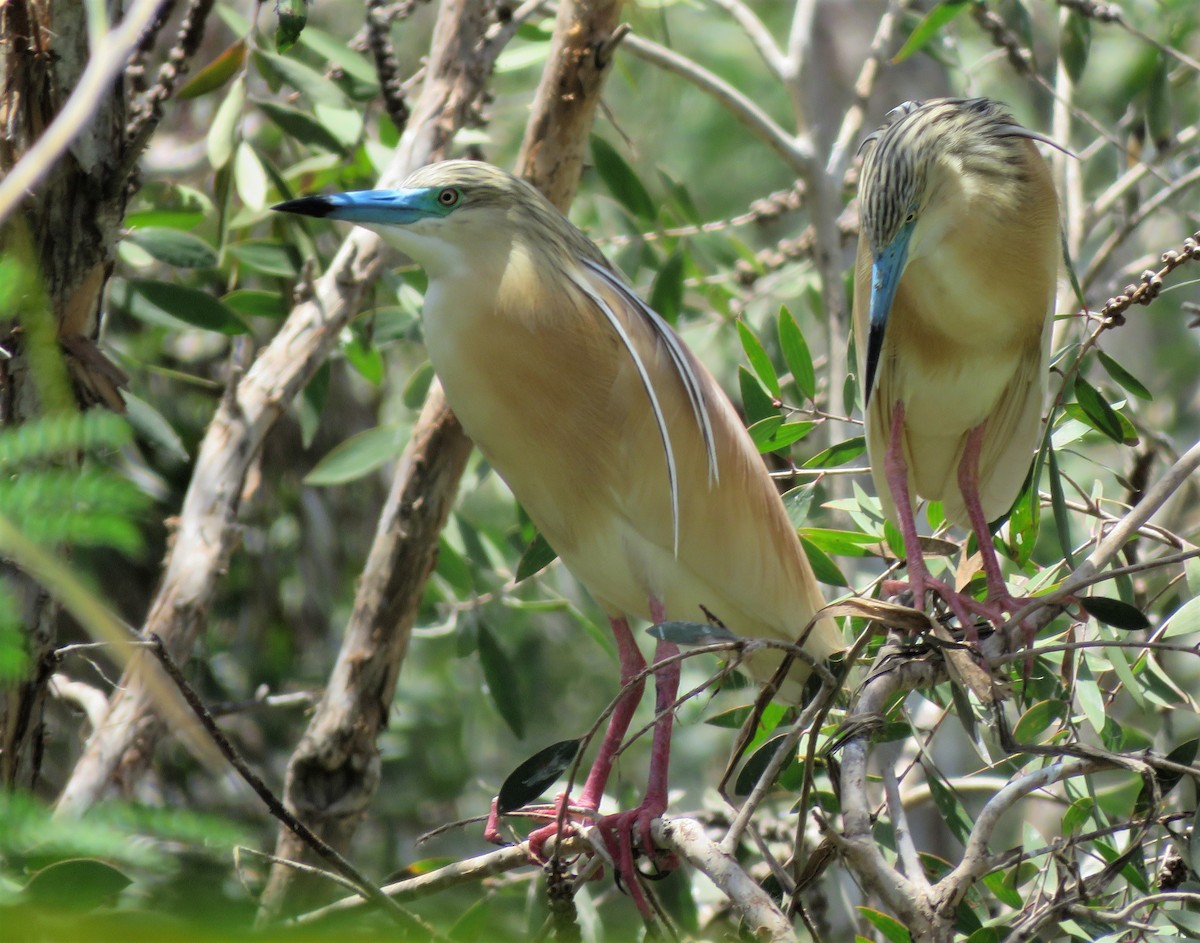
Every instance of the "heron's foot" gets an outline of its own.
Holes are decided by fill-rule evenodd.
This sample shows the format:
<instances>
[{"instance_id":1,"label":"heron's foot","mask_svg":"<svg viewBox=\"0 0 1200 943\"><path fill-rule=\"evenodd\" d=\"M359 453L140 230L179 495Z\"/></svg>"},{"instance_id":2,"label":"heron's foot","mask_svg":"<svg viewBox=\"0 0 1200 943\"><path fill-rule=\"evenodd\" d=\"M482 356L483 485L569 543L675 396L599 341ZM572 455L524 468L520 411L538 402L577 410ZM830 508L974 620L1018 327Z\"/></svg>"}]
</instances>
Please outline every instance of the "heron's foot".
<instances>
[{"instance_id":1,"label":"heron's foot","mask_svg":"<svg viewBox=\"0 0 1200 943\"><path fill-rule=\"evenodd\" d=\"M522 811L550 820L548 824L537 829L529 834L527 841L531 860L539 864L545 863L548 857L545 850L546 843L552 838L565 837L575 833L578 825L590 823L595 818L595 810L588 807L568 805L564 814L563 806L569 802L569 796L564 793L556 797L552 805Z\"/></svg>"},{"instance_id":2,"label":"heron's foot","mask_svg":"<svg viewBox=\"0 0 1200 943\"><path fill-rule=\"evenodd\" d=\"M1004 623L1003 615L990 602L981 602L966 594L956 590L947 583L931 576L928 572L910 572L910 581L885 580L882 587L885 594L894 596L911 591L913 607L925 613L925 598L930 591L943 600L962 626L967 639L972 645L978 642L977 621L981 618L997 625Z\"/></svg>"},{"instance_id":3,"label":"heron's foot","mask_svg":"<svg viewBox=\"0 0 1200 943\"><path fill-rule=\"evenodd\" d=\"M596 824L596 829L611 859L618 884L630 894L646 921L652 921L652 912L639 882L640 875L655 878L661 877L679 867L680 862L675 854L656 847L652 833L652 823L664 815L666 802L647 798L637 809L602 817ZM651 860L653 872L647 875L637 869L635 862L638 853Z\"/></svg>"}]
</instances>

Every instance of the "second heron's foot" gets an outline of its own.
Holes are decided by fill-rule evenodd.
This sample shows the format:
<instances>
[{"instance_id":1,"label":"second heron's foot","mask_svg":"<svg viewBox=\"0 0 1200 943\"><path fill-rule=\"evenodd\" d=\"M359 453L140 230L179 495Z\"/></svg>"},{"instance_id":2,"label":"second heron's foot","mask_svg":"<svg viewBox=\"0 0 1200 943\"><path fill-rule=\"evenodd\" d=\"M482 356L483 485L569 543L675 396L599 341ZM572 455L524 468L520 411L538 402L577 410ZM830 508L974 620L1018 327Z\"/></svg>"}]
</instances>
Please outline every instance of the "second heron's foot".
<instances>
[{"instance_id":1,"label":"second heron's foot","mask_svg":"<svg viewBox=\"0 0 1200 943\"><path fill-rule=\"evenodd\" d=\"M596 809L589 807L568 805L569 798L568 794L561 794L555 798L554 804L529 811L541 818L550 819L549 823L531 832L527 838L530 858L539 864L547 861L546 844L550 839L569 836L575 833L577 826L591 823L596 814Z\"/></svg>"}]
</instances>

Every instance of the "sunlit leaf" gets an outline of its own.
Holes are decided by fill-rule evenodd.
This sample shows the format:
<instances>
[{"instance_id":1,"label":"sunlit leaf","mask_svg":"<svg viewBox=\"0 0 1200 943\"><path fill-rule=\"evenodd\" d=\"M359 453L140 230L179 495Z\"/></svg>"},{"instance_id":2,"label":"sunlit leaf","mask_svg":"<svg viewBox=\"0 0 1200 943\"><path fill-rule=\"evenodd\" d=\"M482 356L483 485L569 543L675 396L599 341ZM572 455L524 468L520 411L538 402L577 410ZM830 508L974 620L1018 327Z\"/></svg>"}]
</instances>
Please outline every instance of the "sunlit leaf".
<instances>
[{"instance_id":1,"label":"sunlit leaf","mask_svg":"<svg viewBox=\"0 0 1200 943\"><path fill-rule=\"evenodd\" d=\"M223 168L231 159L240 136L240 127L246 100L246 91L244 77L240 75L233 84L219 106L210 126L206 139L206 152L210 165L215 169Z\"/></svg>"},{"instance_id":2,"label":"sunlit leaf","mask_svg":"<svg viewBox=\"0 0 1200 943\"><path fill-rule=\"evenodd\" d=\"M519 561L515 575L515 581L519 583L539 572L553 562L557 558L557 554L543 535L539 532L526 549Z\"/></svg>"},{"instance_id":3,"label":"sunlit leaf","mask_svg":"<svg viewBox=\"0 0 1200 943\"><path fill-rule=\"evenodd\" d=\"M602 138L594 135L591 139L592 155L597 172L612 195L632 214L645 222L652 223L657 217L655 204L637 175L615 148Z\"/></svg>"},{"instance_id":4,"label":"sunlit leaf","mask_svg":"<svg viewBox=\"0 0 1200 943\"><path fill-rule=\"evenodd\" d=\"M376 470L399 455L403 437L400 428L392 426L377 426L354 435L339 444L323 457L303 479L306 484L317 486L337 485L356 480Z\"/></svg>"},{"instance_id":5,"label":"sunlit leaf","mask_svg":"<svg viewBox=\"0 0 1200 943\"><path fill-rule=\"evenodd\" d=\"M228 47L212 61L194 74L177 92L175 97L179 100L193 99L209 93L221 87L236 75L245 62L246 44L244 39L239 39Z\"/></svg>"},{"instance_id":6,"label":"sunlit leaf","mask_svg":"<svg viewBox=\"0 0 1200 943\"><path fill-rule=\"evenodd\" d=\"M815 374L813 362L807 343L794 318L785 306L780 310L778 321L778 334L783 357L801 394L811 400L815 395Z\"/></svg>"},{"instance_id":7,"label":"sunlit leaf","mask_svg":"<svg viewBox=\"0 0 1200 943\"><path fill-rule=\"evenodd\" d=\"M740 318L737 322L737 328L743 349L754 372L758 378L772 395L778 400L781 396L781 388L777 374L762 344L747 323Z\"/></svg>"},{"instance_id":8,"label":"sunlit leaf","mask_svg":"<svg viewBox=\"0 0 1200 943\"><path fill-rule=\"evenodd\" d=\"M153 227L142 227L131 231L126 237L128 241L137 245L155 259L165 264L181 268L207 268L215 266L218 260L218 253L208 242L190 233L171 228Z\"/></svg>"}]
</instances>

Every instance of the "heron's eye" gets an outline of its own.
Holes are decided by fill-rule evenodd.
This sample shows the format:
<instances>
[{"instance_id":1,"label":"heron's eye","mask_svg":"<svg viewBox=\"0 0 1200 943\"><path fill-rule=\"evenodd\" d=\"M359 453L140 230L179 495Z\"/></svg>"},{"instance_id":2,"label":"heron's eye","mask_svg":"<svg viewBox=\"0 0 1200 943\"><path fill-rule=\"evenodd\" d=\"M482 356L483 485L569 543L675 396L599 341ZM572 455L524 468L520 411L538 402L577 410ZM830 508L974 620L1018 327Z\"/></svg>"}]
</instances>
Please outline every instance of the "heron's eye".
<instances>
[{"instance_id":1,"label":"heron's eye","mask_svg":"<svg viewBox=\"0 0 1200 943\"><path fill-rule=\"evenodd\" d=\"M440 191L437 197L439 203L444 206L449 207L455 206L459 202L461 195L457 189L451 188L447 188Z\"/></svg>"},{"instance_id":2,"label":"heron's eye","mask_svg":"<svg viewBox=\"0 0 1200 943\"><path fill-rule=\"evenodd\" d=\"M911 210L905 218L905 223L910 224L914 222L917 214L915 210Z\"/></svg>"}]
</instances>

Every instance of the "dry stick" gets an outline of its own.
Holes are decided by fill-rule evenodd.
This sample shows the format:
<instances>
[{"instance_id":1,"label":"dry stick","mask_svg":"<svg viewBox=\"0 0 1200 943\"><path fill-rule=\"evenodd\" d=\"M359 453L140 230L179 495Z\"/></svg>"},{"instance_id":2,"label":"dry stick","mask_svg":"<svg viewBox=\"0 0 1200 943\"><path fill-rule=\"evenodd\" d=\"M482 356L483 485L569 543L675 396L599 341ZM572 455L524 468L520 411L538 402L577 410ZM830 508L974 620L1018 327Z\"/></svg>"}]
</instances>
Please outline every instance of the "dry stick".
<instances>
[{"instance_id":1,"label":"dry stick","mask_svg":"<svg viewBox=\"0 0 1200 943\"><path fill-rule=\"evenodd\" d=\"M288 811L282 803L243 759L220 729L199 696L187 681L158 636L152 635L150 639L152 652L226 760L259 797L273 816L278 819L351 882L361 895L386 910L399 924L409 926L415 925L427 933L429 929L416 918L399 907L396 902L383 893L340 854L311 831Z\"/></svg>"}]
</instances>

